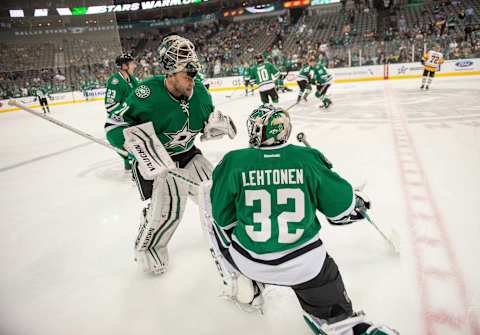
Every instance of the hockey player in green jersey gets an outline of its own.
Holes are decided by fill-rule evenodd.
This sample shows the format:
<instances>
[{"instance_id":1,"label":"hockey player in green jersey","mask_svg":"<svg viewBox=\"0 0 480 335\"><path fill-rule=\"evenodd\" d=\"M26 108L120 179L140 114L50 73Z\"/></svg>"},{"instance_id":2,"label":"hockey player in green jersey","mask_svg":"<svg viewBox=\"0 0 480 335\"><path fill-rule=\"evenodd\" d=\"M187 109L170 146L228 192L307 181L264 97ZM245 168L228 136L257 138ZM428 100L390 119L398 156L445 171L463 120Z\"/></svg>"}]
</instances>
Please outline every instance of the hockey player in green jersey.
<instances>
[{"instance_id":1,"label":"hockey player in green jersey","mask_svg":"<svg viewBox=\"0 0 480 335\"><path fill-rule=\"evenodd\" d=\"M107 139L111 144L115 146L115 142L117 138L121 137L123 131L122 120L113 113L110 117L110 112L124 103L131 92L138 86L138 82L135 76L133 75L136 67L133 57L129 54L123 54L118 56L115 61L119 71L111 75L107 82L104 102L107 113L107 119L104 127L105 129ZM131 168L129 161L127 157L122 156L124 163L124 168L129 171Z\"/></svg>"},{"instance_id":2,"label":"hockey player in green jersey","mask_svg":"<svg viewBox=\"0 0 480 335\"><path fill-rule=\"evenodd\" d=\"M250 68L250 78L258 87L262 103L270 103L270 98L273 103L278 103L279 100L277 91L275 85L275 81L279 78L280 74L279 70L272 64L264 61L263 55L258 55L256 58L257 63Z\"/></svg>"},{"instance_id":3,"label":"hockey player in green jersey","mask_svg":"<svg viewBox=\"0 0 480 335\"><path fill-rule=\"evenodd\" d=\"M303 310L305 321L315 334L340 335L392 335L397 333L389 328L375 326L366 321L363 311L355 314L336 263L329 255L319 236L320 223L316 215L316 209L324 214L331 224L344 225L364 219L364 214L370 207L370 202L364 194L353 189L348 182L332 170L332 164L316 149L287 144L291 129L290 119L287 112L271 105L263 105L252 112L247 122L250 144L250 148L232 151L226 154L213 173L211 182L202 184L200 195L201 212L217 267L222 273L222 281L231 299L242 304L261 305L263 284L286 286L293 289Z\"/></svg>"},{"instance_id":4,"label":"hockey player in green jersey","mask_svg":"<svg viewBox=\"0 0 480 335\"><path fill-rule=\"evenodd\" d=\"M332 80L333 76L329 74L325 67L322 63L316 61L315 57L311 57L305 66L303 66L298 75L297 82L300 88L299 94L297 98L298 103L302 98L306 101L309 94L310 94L312 85L315 85L317 90L315 93L316 97L322 100L323 105L320 107L328 108L332 102L326 94Z\"/></svg>"},{"instance_id":5,"label":"hockey player in green jersey","mask_svg":"<svg viewBox=\"0 0 480 335\"><path fill-rule=\"evenodd\" d=\"M42 108L44 114L49 113L50 113L50 110L48 104L47 95L46 90L41 88L37 88L35 91L35 95L39 102Z\"/></svg>"},{"instance_id":6,"label":"hockey player in green jersey","mask_svg":"<svg viewBox=\"0 0 480 335\"><path fill-rule=\"evenodd\" d=\"M282 60L277 64L276 65L277 67L280 72L279 76L275 83L276 85L277 92L281 92L283 93L292 91L292 89L288 88L285 83L285 80L288 74L288 69L286 60Z\"/></svg>"},{"instance_id":7,"label":"hockey player in green jersey","mask_svg":"<svg viewBox=\"0 0 480 335\"><path fill-rule=\"evenodd\" d=\"M245 67L243 67L241 75L242 75L244 83L245 91L245 96L248 96L249 92L251 92L253 96L254 94L254 82L252 78L251 79L250 69L248 66L248 64L246 64Z\"/></svg>"},{"instance_id":8,"label":"hockey player in green jersey","mask_svg":"<svg viewBox=\"0 0 480 335\"><path fill-rule=\"evenodd\" d=\"M211 178L212 166L194 144L195 137L201 133L203 140L217 139L227 135L232 139L236 134L236 130L230 118L214 109L211 96L201 81L195 78L200 67L194 46L189 40L177 35L171 35L164 38L158 50L160 62L164 75L157 75L140 82L138 87L128 97L125 102L110 111L110 117L116 121L117 127L125 129L124 133L116 131L116 136L111 138L111 143L122 149L126 140L129 144L133 138L125 138L131 129L139 129L136 140L142 141L146 149L133 164L133 174L143 201L150 199L150 204L142 211L142 220L135 243L136 260L146 273L163 274L168 268L168 254L167 245L182 218L189 193L195 201L198 189L191 187L173 178L171 174L165 173L153 177L149 175L151 163L162 159L159 153L164 152L171 157L179 172L187 175L198 183ZM150 123L152 133L146 133L142 127ZM130 148L129 153L135 153Z\"/></svg>"},{"instance_id":9,"label":"hockey player in green jersey","mask_svg":"<svg viewBox=\"0 0 480 335\"><path fill-rule=\"evenodd\" d=\"M302 97L306 102L308 97L308 96L311 92L312 88L310 82L314 71L311 66L309 62L307 62L307 63L303 65L299 72L297 76L297 83L299 87L299 92L297 98L297 103L301 102Z\"/></svg>"},{"instance_id":10,"label":"hockey player in green jersey","mask_svg":"<svg viewBox=\"0 0 480 335\"><path fill-rule=\"evenodd\" d=\"M315 66L316 71L316 75L314 79L317 90L315 94L316 97L322 100L323 105L319 107L327 108L333 103L327 95L326 96L327 91L331 85L331 83L333 76L328 72L326 68L322 62L318 62Z\"/></svg>"}]
</instances>

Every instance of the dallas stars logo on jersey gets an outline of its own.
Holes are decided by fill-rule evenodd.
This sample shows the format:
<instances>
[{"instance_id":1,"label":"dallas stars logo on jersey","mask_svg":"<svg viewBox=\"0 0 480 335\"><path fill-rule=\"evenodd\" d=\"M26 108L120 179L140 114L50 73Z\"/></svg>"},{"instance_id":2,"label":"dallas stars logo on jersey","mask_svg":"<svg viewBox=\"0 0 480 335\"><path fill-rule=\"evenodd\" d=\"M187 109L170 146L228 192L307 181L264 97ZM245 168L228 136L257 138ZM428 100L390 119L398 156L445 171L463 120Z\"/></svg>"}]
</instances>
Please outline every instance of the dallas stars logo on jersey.
<instances>
[{"instance_id":1,"label":"dallas stars logo on jersey","mask_svg":"<svg viewBox=\"0 0 480 335\"><path fill-rule=\"evenodd\" d=\"M141 124L150 121L153 123L156 134L166 149L169 154L178 154L189 150L193 145L195 136L203 130L210 114L213 110L213 106L211 97L203 84L199 81L195 80L195 85L192 96L187 100L179 100L169 94L164 82L165 76L154 76L142 82L126 100L125 103L115 107L110 114L111 119L116 116L119 119L116 126L124 128L132 125ZM123 133L119 132L118 136L122 136L115 143L123 144Z\"/></svg>"},{"instance_id":2,"label":"dallas stars logo on jersey","mask_svg":"<svg viewBox=\"0 0 480 335\"><path fill-rule=\"evenodd\" d=\"M165 135L170 138L170 141L169 141L163 145L167 148L180 147L184 149L185 149L189 146L190 142L194 140L195 136L198 132L192 131L189 128L188 120L187 120L184 125L182 129L177 132L171 133L166 132Z\"/></svg>"},{"instance_id":3,"label":"dallas stars logo on jersey","mask_svg":"<svg viewBox=\"0 0 480 335\"><path fill-rule=\"evenodd\" d=\"M150 90L147 86L143 85L140 85L140 86L136 88L135 93L139 98L144 99L150 96Z\"/></svg>"}]
</instances>

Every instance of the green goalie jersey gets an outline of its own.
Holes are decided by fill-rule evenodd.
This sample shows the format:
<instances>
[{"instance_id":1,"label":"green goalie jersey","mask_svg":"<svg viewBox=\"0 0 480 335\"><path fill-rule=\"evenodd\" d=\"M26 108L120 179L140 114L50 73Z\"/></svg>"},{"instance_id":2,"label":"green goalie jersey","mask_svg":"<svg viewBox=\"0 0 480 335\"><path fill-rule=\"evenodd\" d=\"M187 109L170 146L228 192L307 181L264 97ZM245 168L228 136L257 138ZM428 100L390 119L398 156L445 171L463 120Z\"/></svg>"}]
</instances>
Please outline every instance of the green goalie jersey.
<instances>
[{"instance_id":1,"label":"green goalie jersey","mask_svg":"<svg viewBox=\"0 0 480 335\"><path fill-rule=\"evenodd\" d=\"M250 148L233 151L227 154L213 172L210 196L212 207L212 214L221 236L224 246L228 247L236 264L242 272L254 279L269 283L284 284L301 283L317 275L321 268L325 251L319 237L320 223L316 216L317 209L332 220L347 216L354 208L354 193L351 185L331 169L332 165L318 150L292 145L287 145L266 150ZM313 265L311 259L317 260ZM270 265L277 265L275 269Z\"/></svg>"},{"instance_id":2,"label":"green goalie jersey","mask_svg":"<svg viewBox=\"0 0 480 335\"><path fill-rule=\"evenodd\" d=\"M129 95L124 103L113 108L109 114L110 126L107 130L107 137L110 143L119 148L123 148L124 142L123 132L118 129L151 121L157 135L169 154L176 154L187 151L192 147L196 135L202 132L210 114L214 109L210 94L199 79L195 79L193 93L188 100L177 100L169 93L165 86L165 76L157 75L140 82L138 87Z\"/></svg>"},{"instance_id":3,"label":"green goalie jersey","mask_svg":"<svg viewBox=\"0 0 480 335\"><path fill-rule=\"evenodd\" d=\"M111 75L107 82L106 86L106 90L104 102L107 113L111 111L115 108L123 103L131 92L138 86L138 81L134 76L130 75L127 80L118 72Z\"/></svg>"},{"instance_id":4,"label":"green goalie jersey","mask_svg":"<svg viewBox=\"0 0 480 335\"><path fill-rule=\"evenodd\" d=\"M253 81L258 86L258 90L261 92L269 90L275 87L275 80L279 78L280 73L278 69L272 64L268 62L263 62L265 63L253 65L249 70L249 79Z\"/></svg>"}]
</instances>

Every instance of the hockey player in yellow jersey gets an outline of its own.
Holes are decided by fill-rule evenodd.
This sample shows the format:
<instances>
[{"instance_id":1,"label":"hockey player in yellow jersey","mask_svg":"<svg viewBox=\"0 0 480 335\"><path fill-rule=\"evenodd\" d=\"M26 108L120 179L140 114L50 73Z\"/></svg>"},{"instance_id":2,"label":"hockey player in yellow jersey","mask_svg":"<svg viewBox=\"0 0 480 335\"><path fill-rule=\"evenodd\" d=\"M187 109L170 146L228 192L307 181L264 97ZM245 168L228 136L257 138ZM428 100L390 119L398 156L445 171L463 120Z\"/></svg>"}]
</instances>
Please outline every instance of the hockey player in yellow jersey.
<instances>
[{"instance_id":1,"label":"hockey player in yellow jersey","mask_svg":"<svg viewBox=\"0 0 480 335\"><path fill-rule=\"evenodd\" d=\"M440 65L444 63L444 59L441 50L440 46L437 45L432 48L434 49L424 53L421 63L423 64L424 68L422 80L422 84L420 89L428 90L436 71L439 71Z\"/></svg>"}]
</instances>

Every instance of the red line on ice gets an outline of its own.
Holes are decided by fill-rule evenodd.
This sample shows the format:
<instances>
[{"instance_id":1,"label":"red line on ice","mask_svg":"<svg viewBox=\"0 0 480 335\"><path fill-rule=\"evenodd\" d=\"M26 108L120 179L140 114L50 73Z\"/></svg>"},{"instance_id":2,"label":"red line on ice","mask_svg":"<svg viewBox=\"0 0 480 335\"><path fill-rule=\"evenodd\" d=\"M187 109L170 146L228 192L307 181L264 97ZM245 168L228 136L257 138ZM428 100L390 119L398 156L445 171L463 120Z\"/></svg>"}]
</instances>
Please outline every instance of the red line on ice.
<instances>
[{"instance_id":1,"label":"red line on ice","mask_svg":"<svg viewBox=\"0 0 480 335\"><path fill-rule=\"evenodd\" d=\"M416 264L417 282L420 292L420 300L426 334L435 335L434 324L447 324L454 329L461 329L468 321L470 330L472 335L480 335L480 329L475 315L468 313L469 302L464 278L462 276L457 258L447 233L442 216L434 199L433 193L427 179L416 150L404 116L398 111L394 103L390 83L386 83L384 91L386 102L386 107L389 111L394 137L395 148L407 211L407 216ZM444 281L453 280L458 291L463 308L460 317L455 317L459 311L434 311L435 307L430 305L428 294L428 285L424 279L425 275L437 276L443 272L432 267L425 268L422 257L422 249L427 245L444 248L447 253L448 260L451 268L448 272L449 276L442 277ZM415 222L419 216L433 221L440 234L439 239L416 235ZM410 182L406 180L407 169L405 167L407 161L416 165L418 174L421 178L421 182ZM413 205L414 202L428 203L432 211L431 215L416 212ZM412 191L412 186L423 187L426 191L425 197L418 201ZM407 160L403 156L408 156Z\"/></svg>"}]
</instances>

